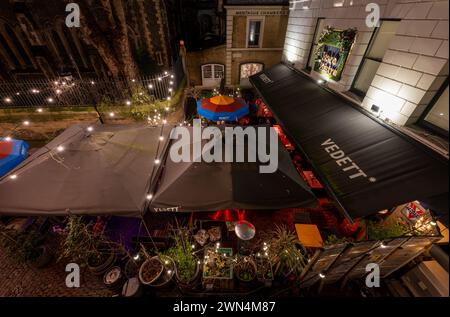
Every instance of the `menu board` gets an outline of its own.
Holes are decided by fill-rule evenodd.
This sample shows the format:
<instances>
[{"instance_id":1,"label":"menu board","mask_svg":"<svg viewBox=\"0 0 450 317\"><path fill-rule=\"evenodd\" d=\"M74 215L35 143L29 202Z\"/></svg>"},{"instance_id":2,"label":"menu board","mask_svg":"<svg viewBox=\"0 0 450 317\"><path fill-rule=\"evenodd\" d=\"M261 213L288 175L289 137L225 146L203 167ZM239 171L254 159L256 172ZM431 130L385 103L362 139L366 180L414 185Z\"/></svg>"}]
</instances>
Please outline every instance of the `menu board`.
<instances>
[{"instance_id":1,"label":"menu board","mask_svg":"<svg viewBox=\"0 0 450 317\"><path fill-rule=\"evenodd\" d=\"M356 36L356 29L350 29L342 31L334 30L333 28L327 27L322 33L319 39L316 54L314 66L314 71L319 73L332 80L336 81L340 81L348 57Z\"/></svg>"}]
</instances>

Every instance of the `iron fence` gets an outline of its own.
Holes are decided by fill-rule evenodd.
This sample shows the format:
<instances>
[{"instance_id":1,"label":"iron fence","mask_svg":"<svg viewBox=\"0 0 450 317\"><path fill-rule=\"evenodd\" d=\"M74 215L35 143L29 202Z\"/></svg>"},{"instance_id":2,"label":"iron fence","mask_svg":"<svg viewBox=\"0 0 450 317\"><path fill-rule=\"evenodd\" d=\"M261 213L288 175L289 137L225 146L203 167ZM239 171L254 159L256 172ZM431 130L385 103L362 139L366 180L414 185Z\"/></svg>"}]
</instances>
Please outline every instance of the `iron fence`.
<instances>
[{"instance_id":1,"label":"iron fence","mask_svg":"<svg viewBox=\"0 0 450 317\"><path fill-rule=\"evenodd\" d=\"M91 106L103 102L126 105L129 100L137 93L141 95L145 94L155 100L162 100L174 94L184 76L181 60L178 60L173 66L171 70L149 76L143 76L131 79L125 78L112 79L96 78L75 78L71 76L62 77L51 80L44 79L36 80L9 82L0 83L0 108L21 108L38 107L61 106Z\"/></svg>"}]
</instances>

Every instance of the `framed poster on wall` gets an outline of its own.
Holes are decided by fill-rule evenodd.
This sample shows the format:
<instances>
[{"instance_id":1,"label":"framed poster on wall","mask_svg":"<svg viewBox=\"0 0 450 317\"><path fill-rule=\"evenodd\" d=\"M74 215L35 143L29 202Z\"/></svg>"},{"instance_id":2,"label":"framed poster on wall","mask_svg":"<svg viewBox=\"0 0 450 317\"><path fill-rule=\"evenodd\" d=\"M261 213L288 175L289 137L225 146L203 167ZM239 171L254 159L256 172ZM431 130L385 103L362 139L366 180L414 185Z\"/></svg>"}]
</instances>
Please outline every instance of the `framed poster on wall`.
<instances>
[{"instance_id":1,"label":"framed poster on wall","mask_svg":"<svg viewBox=\"0 0 450 317\"><path fill-rule=\"evenodd\" d=\"M314 71L319 73L332 80L336 81L340 81L348 57L356 37L357 32L356 29L336 30L330 27L326 27L319 38L314 65Z\"/></svg>"}]
</instances>

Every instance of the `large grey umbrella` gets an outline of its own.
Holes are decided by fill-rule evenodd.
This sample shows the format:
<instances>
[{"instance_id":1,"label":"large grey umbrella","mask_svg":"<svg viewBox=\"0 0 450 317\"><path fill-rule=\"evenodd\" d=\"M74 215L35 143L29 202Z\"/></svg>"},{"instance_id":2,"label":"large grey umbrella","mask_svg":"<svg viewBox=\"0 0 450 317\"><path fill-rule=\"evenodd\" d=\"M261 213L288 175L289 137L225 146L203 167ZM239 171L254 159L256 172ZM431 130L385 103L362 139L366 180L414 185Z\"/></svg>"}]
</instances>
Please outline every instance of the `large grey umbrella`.
<instances>
[{"instance_id":1,"label":"large grey umbrella","mask_svg":"<svg viewBox=\"0 0 450 317\"><path fill-rule=\"evenodd\" d=\"M37 151L21 165L0 180L0 214L25 215L64 215L69 213L99 215L104 214L138 216L144 211L147 193L157 174L154 169L155 158L163 154L171 127L153 127L142 125L121 126L117 125L99 125L94 127L92 132L86 125L77 125L69 128L46 146ZM162 133L164 140L160 141L160 133Z\"/></svg>"},{"instance_id":2,"label":"large grey umbrella","mask_svg":"<svg viewBox=\"0 0 450 317\"><path fill-rule=\"evenodd\" d=\"M227 209L252 209L256 210L285 208L305 206L311 207L316 206L316 199L304 180L301 178L293 165L289 154L280 142L278 142L278 169L273 173L260 173L260 162L215 162L207 163L203 161L199 162L174 162L168 154L165 160L162 174L150 205L152 211L211 211ZM243 150L247 153L250 145L252 151L256 151L255 147L245 142ZM268 132L268 126L264 132ZM218 140L219 144L224 140ZM202 141L204 145L208 141Z\"/></svg>"}]
</instances>

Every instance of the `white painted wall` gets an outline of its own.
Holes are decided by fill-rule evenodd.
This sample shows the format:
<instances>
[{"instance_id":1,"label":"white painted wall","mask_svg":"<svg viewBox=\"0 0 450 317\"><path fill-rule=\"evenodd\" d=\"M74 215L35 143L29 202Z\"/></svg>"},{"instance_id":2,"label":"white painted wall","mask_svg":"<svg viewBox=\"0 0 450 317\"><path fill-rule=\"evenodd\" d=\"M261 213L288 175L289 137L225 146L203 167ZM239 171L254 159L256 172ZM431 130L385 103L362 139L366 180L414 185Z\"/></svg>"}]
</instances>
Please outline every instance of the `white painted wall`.
<instances>
[{"instance_id":1,"label":"white painted wall","mask_svg":"<svg viewBox=\"0 0 450 317\"><path fill-rule=\"evenodd\" d=\"M290 14L284 49L283 61L294 64L297 69L304 69L307 62L318 16L324 17L326 25L341 29L356 27L358 31L357 39L349 57L341 79L338 83L331 82L330 87L341 92L350 89L374 29L367 27L365 21L367 13L365 9L368 3L376 3L380 6L382 19L401 19L397 32L386 53L362 105L369 110L374 103L383 110L382 117L386 117L399 126L415 122L426 108L448 75L449 40L449 0L429 0L300 0ZM312 71L311 76L317 78L318 74Z\"/></svg>"}]
</instances>

